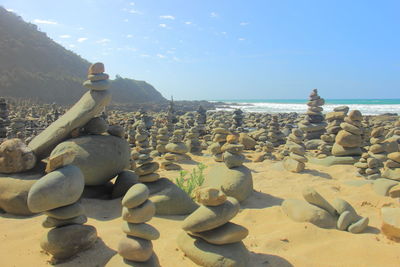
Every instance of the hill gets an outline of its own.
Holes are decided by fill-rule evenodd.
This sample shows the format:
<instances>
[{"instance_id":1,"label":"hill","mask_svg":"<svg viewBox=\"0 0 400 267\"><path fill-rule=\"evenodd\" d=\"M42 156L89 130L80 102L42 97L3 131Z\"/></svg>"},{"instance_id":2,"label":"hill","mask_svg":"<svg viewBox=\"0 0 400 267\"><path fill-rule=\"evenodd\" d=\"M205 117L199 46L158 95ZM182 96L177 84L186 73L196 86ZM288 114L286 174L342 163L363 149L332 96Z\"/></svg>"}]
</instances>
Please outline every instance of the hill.
<instances>
[{"instance_id":1,"label":"hill","mask_svg":"<svg viewBox=\"0 0 400 267\"><path fill-rule=\"evenodd\" d=\"M46 103L70 104L78 100L86 90L81 84L86 78L86 73L90 62L84 59L55 42L44 33L38 30L37 26L23 21L22 18L0 6L0 95L19 98L27 98ZM110 82L113 93L113 101L119 103L165 102L166 100L154 87L143 81L118 77Z\"/></svg>"}]
</instances>

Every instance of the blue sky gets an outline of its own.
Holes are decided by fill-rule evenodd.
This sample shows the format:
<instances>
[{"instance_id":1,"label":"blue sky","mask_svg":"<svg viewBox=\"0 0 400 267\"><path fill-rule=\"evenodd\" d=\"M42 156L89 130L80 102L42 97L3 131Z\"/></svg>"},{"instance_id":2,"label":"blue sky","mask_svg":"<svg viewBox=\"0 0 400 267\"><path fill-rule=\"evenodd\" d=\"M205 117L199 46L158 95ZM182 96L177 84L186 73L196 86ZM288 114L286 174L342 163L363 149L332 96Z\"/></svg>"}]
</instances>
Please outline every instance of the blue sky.
<instances>
[{"instance_id":1,"label":"blue sky","mask_svg":"<svg viewBox=\"0 0 400 267\"><path fill-rule=\"evenodd\" d=\"M15 12L25 20L36 24L54 40L92 62L100 61L105 63L107 72L113 76L119 74L124 77L147 81L153 85L168 99L172 94L175 99L305 99L313 88L318 88L321 96L327 98L400 98L400 1L344 0L300 0L154 0L126 1L120 0L73 0L65 1L43 0L0 0L0 5Z\"/></svg>"}]
</instances>

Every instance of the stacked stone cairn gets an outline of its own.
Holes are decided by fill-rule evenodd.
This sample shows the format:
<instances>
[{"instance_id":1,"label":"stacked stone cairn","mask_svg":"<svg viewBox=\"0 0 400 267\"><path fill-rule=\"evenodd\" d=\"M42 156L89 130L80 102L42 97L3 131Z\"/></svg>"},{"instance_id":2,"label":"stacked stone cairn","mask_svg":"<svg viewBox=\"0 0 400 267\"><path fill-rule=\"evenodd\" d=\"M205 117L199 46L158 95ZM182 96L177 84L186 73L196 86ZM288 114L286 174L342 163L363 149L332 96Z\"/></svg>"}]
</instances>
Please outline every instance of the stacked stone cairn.
<instances>
[{"instance_id":1,"label":"stacked stone cairn","mask_svg":"<svg viewBox=\"0 0 400 267\"><path fill-rule=\"evenodd\" d=\"M189 153L189 149L187 146L183 141L184 135L184 131L180 129L174 131L169 143L165 146L167 152L164 156L164 160L161 164L161 167L166 170L179 170L181 169L180 165L176 164L177 162L191 158L185 153Z\"/></svg>"},{"instance_id":2,"label":"stacked stone cairn","mask_svg":"<svg viewBox=\"0 0 400 267\"><path fill-rule=\"evenodd\" d=\"M136 151L138 154L136 161L136 165L134 171L139 177L139 182L152 182L156 181L160 178L159 174L155 173L159 168L159 163L153 161L153 159L150 154L152 150L149 144L149 133L145 129L144 123L140 123L136 129L136 134L135 138L136 142Z\"/></svg>"},{"instance_id":3,"label":"stacked stone cairn","mask_svg":"<svg viewBox=\"0 0 400 267\"><path fill-rule=\"evenodd\" d=\"M234 197L228 197L218 189L210 187L206 187L196 190L196 201L202 205L183 221L182 227L184 231L179 235L177 240L178 246L190 260L200 266L215 266L226 267L230 266L243 267L249 266L249 253L242 241L248 234L248 230L242 226L229 222L233 218L236 216L240 208L239 202Z\"/></svg>"},{"instance_id":4,"label":"stacked stone cairn","mask_svg":"<svg viewBox=\"0 0 400 267\"><path fill-rule=\"evenodd\" d=\"M274 115L271 118L271 120L268 125L268 139L267 141L271 142L274 146L275 147L276 147L285 143L285 137L283 133L280 130L278 119L278 116Z\"/></svg>"},{"instance_id":5,"label":"stacked stone cairn","mask_svg":"<svg viewBox=\"0 0 400 267\"><path fill-rule=\"evenodd\" d=\"M153 125L150 130L150 145L153 150L156 150L157 146L157 141L158 129L157 127Z\"/></svg>"},{"instance_id":6,"label":"stacked stone cairn","mask_svg":"<svg viewBox=\"0 0 400 267\"><path fill-rule=\"evenodd\" d=\"M342 199L334 199L332 205L314 189L310 187L303 188L302 196L306 200L288 199L284 200L281 206L284 213L291 219L298 222L308 222L322 228L332 228L336 227L338 230L347 231L355 234L363 232L368 226L369 221L368 217L364 217L359 216L353 207L346 201Z\"/></svg>"},{"instance_id":7,"label":"stacked stone cairn","mask_svg":"<svg viewBox=\"0 0 400 267\"><path fill-rule=\"evenodd\" d=\"M127 235L120 240L117 251L119 255L115 255L108 263L107 266L144 266L153 267L160 266L156 255L153 250L152 240L155 240L159 238L160 234L158 230L146 222L150 221L155 214L155 206L151 200L149 200L149 191L145 184L139 183L132 186L125 195L122 200L123 209L122 212L122 219L125 221L122 226L122 230Z\"/></svg>"},{"instance_id":8,"label":"stacked stone cairn","mask_svg":"<svg viewBox=\"0 0 400 267\"><path fill-rule=\"evenodd\" d=\"M341 129L340 124L343 123L349 109L347 106L344 106L335 108L333 112L326 113L325 119L328 123L326 129L326 133L320 137L323 142L318 148L316 155L319 158L324 158L331 155L332 148L337 134Z\"/></svg>"},{"instance_id":9,"label":"stacked stone cairn","mask_svg":"<svg viewBox=\"0 0 400 267\"><path fill-rule=\"evenodd\" d=\"M283 163L284 168L289 171L297 173L302 172L305 168L305 164L308 160L305 156L305 146L303 142L304 138L304 134L301 130L296 128L297 129L292 129L292 133L288 135L287 141L284 148L289 154L284 158Z\"/></svg>"},{"instance_id":10,"label":"stacked stone cairn","mask_svg":"<svg viewBox=\"0 0 400 267\"><path fill-rule=\"evenodd\" d=\"M196 114L195 119L197 125L199 129L200 136L202 136L206 134L206 127L207 117L206 110L201 106L199 106L199 107Z\"/></svg>"},{"instance_id":11,"label":"stacked stone cairn","mask_svg":"<svg viewBox=\"0 0 400 267\"><path fill-rule=\"evenodd\" d=\"M362 116L361 112L357 110L353 110L345 117L344 122L340 124L341 129L338 133L335 139L335 142L332 148L332 156L343 157L347 156L352 157L357 157L361 156L362 152L360 147L362 143L361 135L362 131L361 124Z\"/></svg>"},{"instance_id":12,"label":"stacked stone cairn","mask_svg":"<svg viewBox=\"0 0 400 267\"><path fill-rule=\"evenodd\" d=\"M225 144L227 140L227 136L230 134L229 130L219 127L218 128L214 128L212 132L212 139L213 143L209 146L210 153L214 156L214 160L218 162L222 162L223 160L223 153L221 149L221 147Z\"/></svg>"},{"instance_id":13,"label":"stacked stone cairn","mask_svg":"<svg viewBox=\"0 0 400 267\"><path fill-rule=\"evenodd\" d=\"M243 123L243 117L244 119L243 112L241 109L236 109L233 112L233 114L232 118L234 121L234 127L237 129L241 127L242 127Z\"/></svg>"},{"instance_id":14,"label":"stacked stone cairn","mask_svg":"<svg viewBox=\"0 0 400 267\"><path fill-rule=\"evenodd\" d=\"M325 103L325 100L318 95L317 89L313 89L309 97L309 102L307 103L308 107L305 118L298 124L299 128L305 132L305 139L308 140L316 139L320 139L320 136L324 133L326 125L324 121L324 117L322 113L323 109L322 107Z\"/></svg>"},{"instance_id":15,"label":"stacked stone cairn","mask_svg":"<svg viewBox=\"0 0 400 267\"><path fill-rule=\"evenodd\" d=\"M0 100L0 141L4 138L8 137L7 136L7 127L9 123L8 114L9 116L8 111L7 104L5 99L1 97Z\"/></svg>"},{"instance_id":16,"label":"stacked stone cairn","mask_svg":"<svg viewBox=\"0 0 400 267\"><path fill-rule=\"evenodd\" d=\"M387 155L388 160L384 163L384 167L382 170L382 177L384 177L393 180L400 181L400 152L393 152Z\"/></svg>"},{"instance_id":17,"label":"stacked stone cairn","mask_svg":"<svg viewBox=\"0 0 400 267\"><path fill-rule=\"evenodd\" d=\"M92 246L97 239L97 234L96 230L93 226L85 225L87 218L84 213L84 209L79 201L84 189L84 177L80 169L73 165L69 165L74 161L75 154L73 150L68 150L63 153L49 158L46 168L47 174L35 183L31 188L28 195L27 203L30 210L36 213L43 212L47 215L41 226L45 228L51 228L42 239L40 244L42 249L52 255L55 261L66 259Z\"/></svg>"},{"instance_id":18,"label":"stacked stone cairn","mask_svg":"<svg viewBox=\"0 0 400 267\"><path fill-rule=\"evenodd\" d=\"M189 152L193 154L196 154L201 153L202 149L201 144L199 137L200 137L200 132L198 127L196 126L192 126L186 134L185 139L186 137L186 145L189 149Z\"/></svg>"},{"instance_id":19,"label":"stacked stone cairn","mask_svg":"<svg viewBox=\"0 0 400 267\"><path fill-rule=\"evenodd\" d=\"M11 119L11 124L10 122L9 128L7 133L7 137L8 139L13 138L18 138L22 140L26 139L25 138L25 125L26 121L20 117L20 113L19 115L18 113L16 117Z\"/></svg>"},{"instance_id":20,"label":"stacked stone cairn","mask_svg":"<svg viewBox=\"0 0 400 267\"><path fill-rule=\"evenodd\" d=\"M222 157L225 164L228 168L233 169L231 168L242 166L245 159L244 155L242 153L244 149L244 148L243 144L238 144L239 135L235 135L231 134L233 135L228 135L226 139L226 143L221 147Z\"/></svg>"},{"instance_id":21,"label":"stacked stone cairn","mask_svg":"<svg viewBox=\"0 0 400 267\"><path fill-rule=\"evenodd\" d=\"M385 133L385 129L382 125L381 127L377 127L371 130L369 143L371 144L368 149L368 153L370 157L377 159L380 163L380 167L382 167L384 162L387 160L387 151L390 150L388 146L391 142L386 142L386 139L384 133ZM397 149L395 147L395 149L394 153Z\"/></svg>"},{"instance_id":22,"label":"stacked stone cairn","mask_svg":"<svg viewBox=\"0 0 400 267\"><path fill-rule=\"evenodd\" d=\"M159 153L161 155L165 154L167 152L166 148L165 148L169 141L168 129L167 127L163 127L158 129L158 134L156 138L157 138L157 144L156 149Z\"/></svg>"}]
</instances>

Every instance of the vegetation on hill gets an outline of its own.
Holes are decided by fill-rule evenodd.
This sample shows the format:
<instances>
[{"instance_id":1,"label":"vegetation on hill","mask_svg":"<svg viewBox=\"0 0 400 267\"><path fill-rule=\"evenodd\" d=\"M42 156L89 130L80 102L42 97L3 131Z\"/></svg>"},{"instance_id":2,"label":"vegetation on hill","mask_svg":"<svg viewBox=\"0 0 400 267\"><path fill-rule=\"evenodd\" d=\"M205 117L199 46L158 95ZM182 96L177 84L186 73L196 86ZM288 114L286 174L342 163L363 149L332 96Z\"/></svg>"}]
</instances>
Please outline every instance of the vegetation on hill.
<instances>
[{"instance_id":1,"label":"vegetation on hill","mask_svg":"<svg viewBox=\"0 0 400 267\"><path fill-rule=\"evenodd\" d=\"M86 79L86 73L90 62L84 59L55 42L44 33L39 31L36 25L25 22L18 16L0 6L0 95L6 96L32 99L41 102L49 103L70 104L78 100L87 89L82 86L82 82ZM162 102L167 101L154 87L143 81L139 81L118 77L110 82L113 93L113 101L119 103Z\"/></svg>"}]
</instances>

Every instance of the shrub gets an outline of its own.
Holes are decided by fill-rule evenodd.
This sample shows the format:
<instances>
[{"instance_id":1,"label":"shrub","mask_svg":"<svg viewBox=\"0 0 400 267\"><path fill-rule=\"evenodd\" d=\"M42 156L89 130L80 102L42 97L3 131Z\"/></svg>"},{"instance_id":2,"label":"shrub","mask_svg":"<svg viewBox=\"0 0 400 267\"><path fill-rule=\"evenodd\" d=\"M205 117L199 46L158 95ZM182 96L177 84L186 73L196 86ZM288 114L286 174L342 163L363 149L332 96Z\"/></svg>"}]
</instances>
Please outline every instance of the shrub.
<instances>
[{"instance_id":1,"label":"shrub","mask_svg":"<svg viewBox=\"0 0 400 267\"><path fill-rule=\"evenodd\" d=\"M189 177L186 177L188 173L187 171L181 170L180 173L179 177L175 179L177 186L187 193L190 197L194 197L193 195L194 189L202 185L204 181L204 175L203 171L207 166L201 163L197 165L197 167L193 169L192 173L190 173Z\"/></svg>"}]
</instances>

